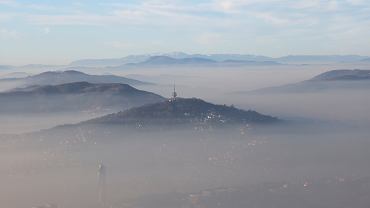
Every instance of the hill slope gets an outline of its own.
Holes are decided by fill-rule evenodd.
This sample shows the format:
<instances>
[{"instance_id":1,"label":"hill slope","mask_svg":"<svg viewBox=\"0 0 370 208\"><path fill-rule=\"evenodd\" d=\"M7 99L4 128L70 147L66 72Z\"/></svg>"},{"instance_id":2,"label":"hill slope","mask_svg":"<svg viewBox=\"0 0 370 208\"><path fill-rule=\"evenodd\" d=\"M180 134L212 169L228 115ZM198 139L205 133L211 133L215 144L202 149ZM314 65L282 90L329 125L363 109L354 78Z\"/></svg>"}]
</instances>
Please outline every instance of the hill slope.
<instances>
[{"instance_id":1,"label":"hill slope","mask_svg":"<svg viewBox=\"0 0 370 208\"><path fill-rule=\"evenodd\" d=\"M55 85L76 82L80 82L101 83L119 83L133 85L140 85L151 84L137 80L113 75L94 75L86 74L82 72L71 70L67 71L51 71L45 72L35 75L17 79L12 81L16 81L20 86L41 85ZM0 80L0 82L5 80Z\"/></svg>"},{"instance_id":2,"label":"hill slope","mask_svg":"<svg viewBox=\"0 0 370 208\"><path fill-rule=\"evenodd\" d=\"M308 80L296 83L279 86L264 88L252 91L252 93L292 93L315 92L319 92L329 90L370 90L370 70L363 70L356 69L352 70L334 70L322 73Z\"/></svg>"},{"instance_id":3,"label":"hill slope","mask_svg":"<svg viewBox=\"0 0 370 208\"><path fill-rule=\"evenodd\" d=\"M323 73L311 79L311 81L333 81L344 80L349 81L366 80L370 80L370 70L363 70L356 69L352 70L334 70Z\"/></svg>"},{"instance_id":4,"label":"hill slope","mask_svg":"<svg viewBox=\"0 0 370 208\"><path fill-rule=\"evenodd\" d=\"M183 124L198 125L223 125L230 124L269 123L278 121L278 119L270 116L263 115L251 110L247 111L223 105L217 105L206 102L202 100L193 98L189 99L182 98L178 98L175 100L169 100L153 104L149 104L141 107L134 108L121 112L108 115L85 122L87 124L112 124L133 125L146 126Z\"/></svg>"},{"instance_id":5,"label":"hill slope","mask_svg":"<svg viewBox=\"0 0 370 208\"><path fill-rule=\"evenodd\" d=\"M149 103L153 103L165 100L161 96L148 92L139 90L126 84L95 84L84 82L77 82L59 85L33 86L23 88L19 88L6 92L0 93L0 113L29 113L52 112L75 111L87 111L120 110Z\"/></svg>"}]
</instances>

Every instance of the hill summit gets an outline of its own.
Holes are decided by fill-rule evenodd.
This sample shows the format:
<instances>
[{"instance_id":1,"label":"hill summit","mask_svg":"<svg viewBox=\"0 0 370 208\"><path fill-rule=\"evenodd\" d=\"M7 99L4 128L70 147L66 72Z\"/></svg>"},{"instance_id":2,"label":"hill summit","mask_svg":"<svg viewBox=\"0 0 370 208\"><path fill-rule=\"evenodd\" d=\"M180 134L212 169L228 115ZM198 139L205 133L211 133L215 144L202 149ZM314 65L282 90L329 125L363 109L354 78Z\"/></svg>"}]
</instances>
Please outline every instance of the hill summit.
<instances>
[{"instance_id":1,"label":"hill summit","mask_svg":"<svg viewBox=\"0 0 370 208\"><path fill-rule=\"evenodd\" d=\"M239 124L246 124L253 123L257 124L272 123L278 121L277 118L261 114L255 111L249 110L247 111L236 108L232 106L220 105L211 104L200 99L192 98L176 98L157 103L145 105L140 107L133 108L128 110L108 115L85 122L91 124L117 124L128 125L145 126L168 125L180 124L201 125L216 125Z\"/></svg>"}]
</instances>

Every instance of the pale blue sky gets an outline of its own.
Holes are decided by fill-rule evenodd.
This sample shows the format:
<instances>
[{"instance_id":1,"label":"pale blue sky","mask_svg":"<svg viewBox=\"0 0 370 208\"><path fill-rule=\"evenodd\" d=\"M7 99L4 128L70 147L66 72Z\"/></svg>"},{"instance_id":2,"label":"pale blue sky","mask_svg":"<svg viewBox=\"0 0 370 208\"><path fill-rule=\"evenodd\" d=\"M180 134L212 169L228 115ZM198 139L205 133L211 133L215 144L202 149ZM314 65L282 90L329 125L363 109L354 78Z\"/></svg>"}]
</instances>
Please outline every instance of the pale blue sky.
<instances>
[{"instance_id":1,"label":"pale blue sky","mask_svg":"<svg viewBox=\"0 0 370 208\"><path fill-rule=\"evenodd\" d=\"M181 51L191 53L239 53L265 55L274 57L292 54L347 54L370 55L370 0L197 0L143 0L135 1L131 0L119 1L110 0L106 1L88 0L73 1L31 0L0 0L0 64L25 64L30 63L63 64L76 59L93 58L122 57L129 54Z\"/></svg>"}]
</instances>

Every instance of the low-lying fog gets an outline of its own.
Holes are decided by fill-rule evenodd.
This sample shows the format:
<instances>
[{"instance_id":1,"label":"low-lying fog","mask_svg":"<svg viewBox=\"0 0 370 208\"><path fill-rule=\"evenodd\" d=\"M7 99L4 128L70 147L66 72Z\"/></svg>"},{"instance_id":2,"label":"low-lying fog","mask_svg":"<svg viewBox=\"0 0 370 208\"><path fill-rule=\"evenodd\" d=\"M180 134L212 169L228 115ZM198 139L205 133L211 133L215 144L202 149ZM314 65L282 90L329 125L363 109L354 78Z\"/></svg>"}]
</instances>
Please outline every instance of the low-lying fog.
<instances>
[{"instance_id":1,"label":"low-lying fog","mask_svg":"<svg viewBox=\"0 0 370 208\"><path fill-rule=\"evenodd\" d=\"M189 197L202 191L209 190L209 196L202 196L199 206L214 207L207 202L207 197L220 203L224 203L226 207L242 207L252 203L254 207L295 207L297 200L304 207L365 207L359 199L369 203L370 182L368 161L370 144L369 131L345 130L333 132L298 130L277 131L268 127L256 131L246 129L242 131L238 129L192 133L181 131L175 131L159 133L133 133L125 130L103 138L90 135L82 131L72 138L68 133L34 139L29 138L6 140L1 146L1 165L0 170L2 181L0 192L0 203L6 207L32 207L33 205L54 204L60 207L104 207L99 200L99 161L105 165L106 189L105 207L196 207ZM252 194L264 200L243 201ZM220 188L227 188L232 190L221 193L216 192ZM236 198L232 202L228 201L234 194ZM338 197L347 195L346 199L329 197ZM284 203L279 202L279 197L283 197ZM364 179L365 184L357 182ZM104 131L111 131L108 126ZM244 196L243 189L248 189Z\"/></svg>"},{"instance_id":2,"label":"low-lying fog","mask_svg":"<svg viewBox=\"0 0 370 208\"><path fill-rule=\"evenodd\" d=\"M370 168L368 160L370 156L370 101L369 90L339 90L310 93L263 94L243 93L251 90L303 81L328 70L368 67L344 65L310 65L255 67L224 69L199 68L185 69L140 69L110 72L115 74L157 83L157 86L138 87L167 97L171 94L174 81L179 97L199 97L207 101L220 104L233 104L238 108L255 110L262 113L279 117L290 122L278 126L220 129L191 132L180 130L173 130L161 132L140 132L103 128L98 135L87 129L80 129L75 133L59 131L53 134L2 135L0 141L0 206L10 208L56 208L74 208L131 207L135 208L212 207L255 207L259 208L276 207L336 207L370 207ZM62 114L39 115L31 113L27 115L0 116L0 132L5 134L37 131L66 123L76 123L96 115ZM90 73L104 73L108 72L86 71ZM99 169L99 163L105 167Z\"/></svg>"}]
</instances>

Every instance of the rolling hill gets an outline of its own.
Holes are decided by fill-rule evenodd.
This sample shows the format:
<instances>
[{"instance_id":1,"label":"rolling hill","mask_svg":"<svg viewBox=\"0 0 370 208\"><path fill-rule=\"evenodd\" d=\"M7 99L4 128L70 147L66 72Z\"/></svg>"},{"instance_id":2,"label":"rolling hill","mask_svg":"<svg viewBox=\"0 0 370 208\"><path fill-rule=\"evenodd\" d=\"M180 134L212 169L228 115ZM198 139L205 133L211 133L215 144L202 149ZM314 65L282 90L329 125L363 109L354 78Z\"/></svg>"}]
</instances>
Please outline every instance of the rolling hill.
<instances>
[{"instance_id":1,"label":"rolling hill","mask_svg":"<svg viewBox=\"0 0 370 208\"><path fill-rule=\"evenodd\" d=\"M366 80L370 80L370 70L365 70L356 69L352 70L334 70L323 73L311 79L311 81L351 81Z\"/></svg>"},{"instance_id":2,"label":"rolling hill","mask_svg":"<svg viewBox=\"0 0 370 208\"><path fill-rule=\"evenodd\" d=\"M279 86L264 88L252 91L250 93L294 93L315 92L319 92L331 90L370 90L370 70L361 70L359 69L349 70L334 70L322 73L308 80L296 83Z\"/></svg>"},{"instance_id":3,"label":"rolling hill","mask_svg":"<svg viewBox=\"0 0 370 208\"><path fill-rule=\"evenodd\" d=\"M86 111L88 112L107 111L111 112L145 104L158 102L164 100L164 98L153 93L142 91L125 84L114 83L106 84L94 84L86 82L76 82L64 84L40 86L36 85L23 88L17 88L6 92L0 93L0 113L4 114L9 113L53 113L69 111L74 112Z\"/></svg>"},{"instance_id":4,"label":"rolling hill","mask_svg":"<svg viewBox=\"0 0 370 208\"><path fill-rule=\"evenodd\" d=\"M35 75L22 78L12 79L13 80L5 79L0 79L0 82L7 82L11 81L16 83L19 86L44 85L55 85L76 82L102 83L117 83L133 85L146 85L151 83L144 82L137 80L119 76L111 75L93 75L87 74L79 71L71 70L66 71L49 71L45 72Z\"/></svg>"},{"instance_id":5,"label":"rolling hill","mask_svg":"<svg viewBox=\"0 0 370 208\"><path fill-rule=\"evenodd\" d=\"M240 125L253 124L265 124L277 122L277 118L261 114L251 110L245 111L231 106L211 104L200 99L192 98L188 99L184 98L177 98L174 100L168 100L161 102L134 108L94 119L81 123L82 124L114 124L140 127L151 126L165 126L180 125L203 126L223 126L236 124Z\"/></svg>"}]
</instances>

